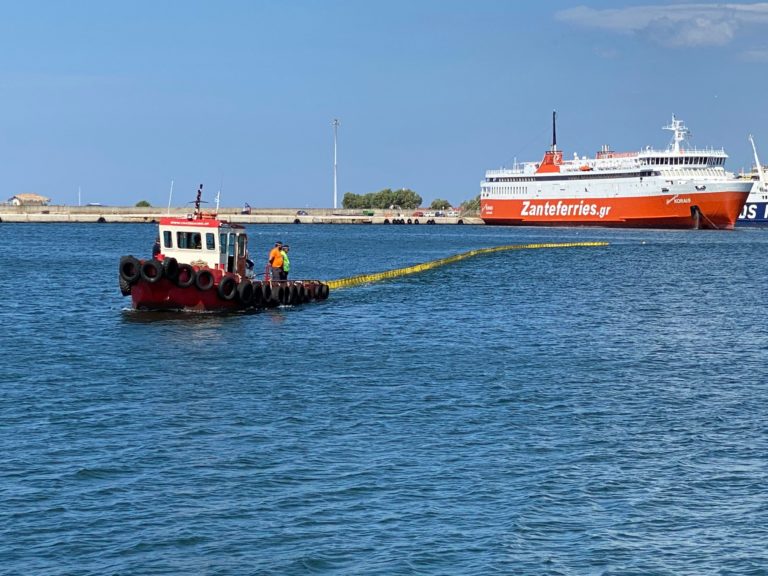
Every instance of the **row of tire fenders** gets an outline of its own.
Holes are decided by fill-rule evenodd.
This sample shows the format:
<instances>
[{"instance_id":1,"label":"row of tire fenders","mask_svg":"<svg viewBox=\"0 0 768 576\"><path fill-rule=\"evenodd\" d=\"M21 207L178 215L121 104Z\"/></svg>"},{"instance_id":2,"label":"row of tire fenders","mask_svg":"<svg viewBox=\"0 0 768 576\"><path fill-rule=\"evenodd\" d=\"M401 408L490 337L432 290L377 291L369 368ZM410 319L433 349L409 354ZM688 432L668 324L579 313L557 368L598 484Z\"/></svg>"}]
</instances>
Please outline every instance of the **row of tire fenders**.
<instances>
[{"instance_id":1,"label":"row of tire fenders","mask_svg":"<svg viewBox=\"0 0 768 576\"><path fill-rule=\"evenodd\" d=\"M390 221L388 218L384 218L383 224L401 224L399 225L408 224L413 224L417 225L420 224L420 220L417 218L413 219L409 218L406 219L402 218L394 218ZM425 223L429 225L435 225L436 221L433 219L428 219ZM464 224L463 220L459 219L457 222L458 225Z\"/></svg>"},{"instance_id":2,"label":"row of tire fenders","mask_svg":"<svg viewBox=\"0 0 768 576\"><path fill-rule=\"evenodd\" d=\"M213 272L207 268L195 269L192 265L184 263L179 264L173 256L161 260L154 259L140 260L132 256L123 256L120 261L119 276L121 293L125 296L130 295L132 286L141 280L153 285L165 278L180 288L194 288L204 293L215 288L219 297L227 301L237 299L243 307L275 307L281 305L295 305L316 300L326 300L329 294L329 286L325 283L315 280L287 281L256 281L243 277L239 282L234 275L223 275L217 286Z\"/></svg>"}]
</instances>

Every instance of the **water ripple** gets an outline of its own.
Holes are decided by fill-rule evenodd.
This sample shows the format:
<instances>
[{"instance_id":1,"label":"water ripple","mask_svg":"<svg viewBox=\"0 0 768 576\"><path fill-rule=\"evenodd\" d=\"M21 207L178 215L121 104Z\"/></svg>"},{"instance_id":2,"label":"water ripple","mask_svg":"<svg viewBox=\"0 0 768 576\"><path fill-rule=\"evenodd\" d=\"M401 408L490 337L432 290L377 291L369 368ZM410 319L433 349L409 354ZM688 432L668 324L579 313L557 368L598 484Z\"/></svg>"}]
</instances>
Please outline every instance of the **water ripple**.
<instances>
[{"instance_id":1,"label":"water ripple","mask_svg":"<svg viewBox=\"0 0 768 576\"><path fill-rule=\"evenodd\" d=\"M731 234L513 229L486 227L253 227L251 249L268 248L275 236L292 239L297 276L332 278L401 267L492 244L608 239L609 248L496 254L416 275L334 293L327 303L244 315L146 314L127 310L116 286L116 262L122 253L146 254L154 234L151 226L5 225L0 226L3 268L0 397L0 502L7 522L0 523L0 574L606 574L765 574L768 509L764 496L768 434L764 359L768 331L760 320L768 289L758 271L768 231L737 231ZM37 262L15 260L22 243L41 257Z\"/></svg>"}]
</instances>

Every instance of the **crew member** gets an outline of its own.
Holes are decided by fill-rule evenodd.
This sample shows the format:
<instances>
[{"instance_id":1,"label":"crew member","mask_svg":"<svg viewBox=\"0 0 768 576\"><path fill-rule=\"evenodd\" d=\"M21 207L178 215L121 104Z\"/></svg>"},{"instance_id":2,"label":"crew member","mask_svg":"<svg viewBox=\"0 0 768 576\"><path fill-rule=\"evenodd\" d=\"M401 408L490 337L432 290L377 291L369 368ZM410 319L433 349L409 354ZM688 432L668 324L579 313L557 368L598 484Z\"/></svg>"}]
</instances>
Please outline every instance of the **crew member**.
<instances>
[{"instance_id":1,"label":"crew member","mask_svg":"<svg viewBox=\"0 0 768 576\"><path fill-rule=\"evenodd\" d=\"M289 245L285 244L282 248L281 254L283 258L282 273L282 280L288 280L288 275L290 271L290 263L288 255L289 249Z\"/></svg>"},{"instance_id":2,"label":"crew member","mask_svg":"<svg viewBox=\"0 0 768 576\"><path fill-rule=\"evenodd\" d=\"M278 241L270 252L268 263L270 268L271 280L276 281L282 279L282 268L283 264L282 247L282 242Z\"/></svg>"}]
</instances>

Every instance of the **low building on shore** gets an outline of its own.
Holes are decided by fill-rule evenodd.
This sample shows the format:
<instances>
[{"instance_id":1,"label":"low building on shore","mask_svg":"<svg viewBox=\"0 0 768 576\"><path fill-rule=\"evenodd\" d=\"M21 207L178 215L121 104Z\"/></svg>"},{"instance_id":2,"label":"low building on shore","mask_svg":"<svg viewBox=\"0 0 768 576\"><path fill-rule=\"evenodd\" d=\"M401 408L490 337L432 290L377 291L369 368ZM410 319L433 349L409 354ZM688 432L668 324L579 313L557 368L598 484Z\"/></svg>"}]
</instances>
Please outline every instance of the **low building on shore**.
<instances>
[{"instance_id":1,"label":"low building on shore","mask_svg":"<svg viewBox=\"0 0 768 576\"><path fill-rule=\"evenodd\" d=\"M22 193L13 196L8 199L8 203L15 206L47 206L51 199L34 193Z\"/></svg>"}]
</instances>

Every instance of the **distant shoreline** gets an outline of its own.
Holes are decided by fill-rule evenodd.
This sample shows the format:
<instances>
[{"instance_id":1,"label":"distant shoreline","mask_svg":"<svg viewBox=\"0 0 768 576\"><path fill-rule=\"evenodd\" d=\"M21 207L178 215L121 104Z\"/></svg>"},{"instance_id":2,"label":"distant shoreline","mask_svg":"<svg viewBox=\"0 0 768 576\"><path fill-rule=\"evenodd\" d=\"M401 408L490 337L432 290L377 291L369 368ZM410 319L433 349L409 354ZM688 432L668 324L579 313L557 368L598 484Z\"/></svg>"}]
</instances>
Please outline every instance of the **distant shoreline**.
<instances>
[{"instance_id":1,"label":"distant shoreline","mask_svg":"<svg viewBox=\"0 0 768 576\"><path fill-rule=\"evenodd\" d=\"M220 208L218 212L219 217L234 223L249 224L423 224L431 223L438 224L484 224L477 215L442 217L413 216L413 210L366 210L326 209L283 209L253 208L247 214L240 208ZM5 223L153 223L164 217L171 216L184 218L191 214L191 209L186 207L161 208L157 207L85 206L52 205L44 206L7 206L0 206L0 222Z\"/></svg>"}]
</instances>

